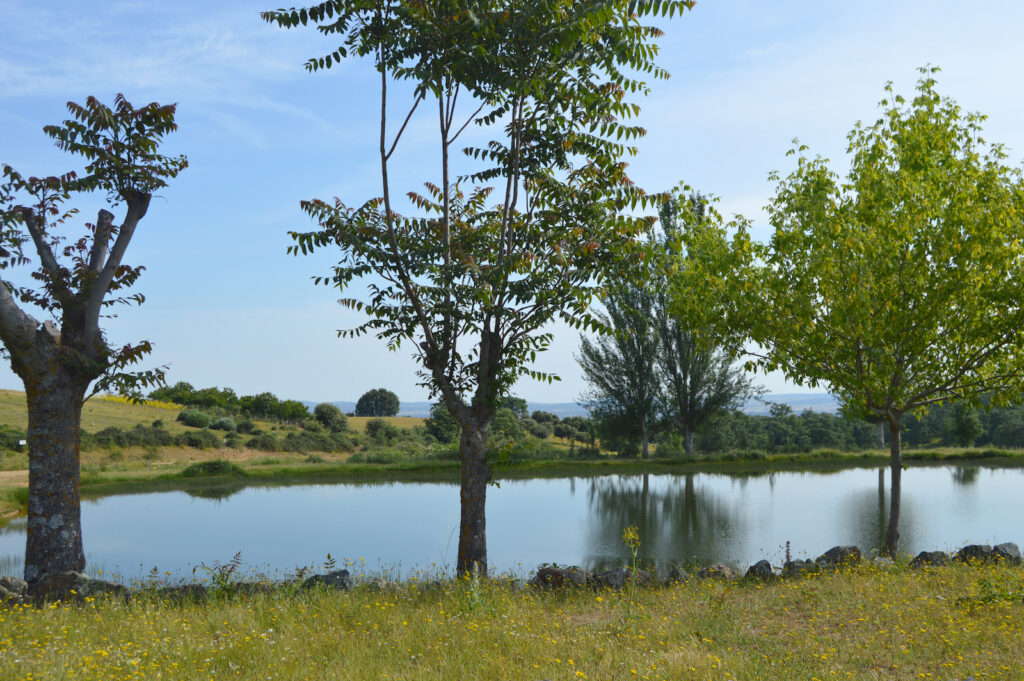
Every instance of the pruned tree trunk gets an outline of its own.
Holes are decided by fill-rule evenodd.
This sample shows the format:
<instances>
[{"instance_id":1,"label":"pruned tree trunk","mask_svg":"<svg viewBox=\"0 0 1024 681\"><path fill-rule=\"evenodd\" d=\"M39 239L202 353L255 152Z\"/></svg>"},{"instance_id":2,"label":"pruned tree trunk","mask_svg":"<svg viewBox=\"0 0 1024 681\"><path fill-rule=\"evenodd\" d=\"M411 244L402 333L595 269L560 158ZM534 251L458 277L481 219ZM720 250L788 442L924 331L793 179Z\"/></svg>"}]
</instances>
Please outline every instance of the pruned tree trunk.
<instances>
[{"instance_id":1,"label":"pruned tree trunk","mask_svg":"<svg viewBox=\"0 0 1024 681\"><path fill-rule=\"evenodd\" d=\"M456 570L458 575L471 574L475 568L482 577L487 573L486 524L485 508L487 487L490 478L490 468L486 461L487 421L474 417L463 424L460 442L461 464L461 486L460 490L461 506L460 535Z\"/></svg>"},{"instance_id":2,"label":"pruned tree trunk","mask_svg":"<svg viewBox=\"0 0 1024 681\"><path fill-rule=\"evenodd\" d=\"M28 411L29 491L26 550L24 576L31 588L43 575L72 571L83 571L85 564L81 527L80 502L80 422L85 386L80 386L58 371L37 386L26 385Z\"/></svg>"},{"instance_id":3,"label":"pruned tree trunk","mask_svg":"<svg viewBox=\"0 0 1024 681\"><path fill-rule=\"evenodd\" d=\"M895 560L897 554L899 538L899 529L901 505L901 483L902 463L900 425L897 418L891 417L889 421L890 437L890 504L889 521L885 541L884 554Z\"/></svg>"}]
</instances>

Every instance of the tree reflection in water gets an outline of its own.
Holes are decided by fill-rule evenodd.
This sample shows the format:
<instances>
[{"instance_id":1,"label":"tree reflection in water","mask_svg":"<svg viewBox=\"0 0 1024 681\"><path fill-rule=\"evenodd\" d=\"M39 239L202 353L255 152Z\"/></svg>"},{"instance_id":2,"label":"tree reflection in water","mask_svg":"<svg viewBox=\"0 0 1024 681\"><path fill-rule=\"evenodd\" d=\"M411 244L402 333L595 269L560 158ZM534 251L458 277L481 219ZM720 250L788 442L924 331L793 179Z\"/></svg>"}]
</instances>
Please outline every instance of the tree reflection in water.
<instances>
[{"instance_id":1,"label":"tree reflection in water","mask_svg":"<svg viewBox=\"0 0 1024 681\"><path fill-rule=\"evenodd\" d=\"M697 485L694 473L683 476L660 476L658 488L652 491L649 473L640 475L595 478L588 481L588 499L590 511L587 528L589 553L585 561L587 568L594 570L620 568L626 564L629 554L621 539L622 529L630 525L637 525L641 541L639 558L642 565L663 565L671 563L702 564L720 562L724 554L723 545L735 540L739 521L729 501L721 499L701 485Z\"/></svg>"}]
</instances>

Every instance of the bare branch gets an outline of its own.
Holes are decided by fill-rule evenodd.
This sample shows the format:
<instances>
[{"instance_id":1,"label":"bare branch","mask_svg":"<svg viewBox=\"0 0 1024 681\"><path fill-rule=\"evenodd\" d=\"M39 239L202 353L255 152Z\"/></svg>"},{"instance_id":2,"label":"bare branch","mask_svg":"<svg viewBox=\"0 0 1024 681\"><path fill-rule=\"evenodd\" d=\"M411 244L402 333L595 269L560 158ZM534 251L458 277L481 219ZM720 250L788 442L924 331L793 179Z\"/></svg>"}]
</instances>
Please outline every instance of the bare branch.
<instances>
[{"instance_id":1,"label":"bare branch","mask_svg":"<svg viewBox=\"0 0 1024 681\"><path fill-rule=\"evenodd\" d=\"M111 231L114 215L107 210L101 209L98 215L93 246L91 250L89 262L89 268L96 273L100 272L104 266L107 254L107 244Z\"/></svg>"},{"instance_id":2,"label":"bare branch","mask_svg":"<svg viewBox=\"0 0 1024 681\"><path fill-rule=\"evenodd\" d=\"M39 322L20 308L14 299L6 282L0 279L0 339L12 356L19 351L26 351L32 346L36 330L39 326Z\"/></svg>"},{"instance_id":3,"label":"bare branch","mask_svg":"<svg viewBox=\"0 0 1024 681\"><path fill-rule=\"evenodd\" d=\"M24 207L18 207L20 212L30 233L44 269L52 275L56 276L60 269L52 250L46 241L44 232L45 226L45 219L28 208Z\"/></svg>"},{"instance_id":4,"label":"bare branch","mask_svg":"<svg viewBox=\"0 0 1024 681\"><path fill-rule=\"evenodd\" d=\"M404 131L419 103L424 99L424 95L420 94L407 115L394 140L390 148L383 157L386 160L390 159Z\"/></svg>"}]
</instances>

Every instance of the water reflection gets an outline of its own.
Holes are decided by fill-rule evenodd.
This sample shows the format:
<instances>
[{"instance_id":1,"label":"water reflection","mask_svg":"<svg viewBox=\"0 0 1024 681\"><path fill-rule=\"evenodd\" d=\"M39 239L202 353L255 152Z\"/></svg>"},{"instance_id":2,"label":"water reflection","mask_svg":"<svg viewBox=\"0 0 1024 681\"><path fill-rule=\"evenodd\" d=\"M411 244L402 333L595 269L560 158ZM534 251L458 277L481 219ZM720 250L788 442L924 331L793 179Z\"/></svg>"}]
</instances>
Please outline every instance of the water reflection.
<instances>
[{"instance_id":1,"label":"water reflection","mask_svg":"<svg viewBox=\"0 0 1024 681\"><path fill-rule=\"evenodd\" d=\"M647 563L726 563L742 569L763 557L779 565L789 541L794 557L814 557L837 544L855 544L866 550L881 547L888 519L887 469L860 468L829 471L791 471L750 475L698 473L508 480L488 492L488 553L493 568L528 575L539 563L582 564L594 570L623 566L630 557L621 537L624 527L637 525L641 539L640 558ZM141 578L155 565L187 579L193 566L227 560L240 549L246 565L279 574L323 562L328 552L337 558L365 559L366 570L452 570L458 538L459 504L456 484L391 482L245 487L234 482L191 487L182 491L121 495L91 500L83 504L83 528L89 568ZM912 467L905 473L901 550L912 553L925 549L954 549L966 543L1024 542L1023 468ZM18 574L25 545L24 520L0 526L0 572Z\"/></svg>"},{"instance_id":2,"label":"water reflection","mask_svg":"<svg viewBox=\"0 0 1024 681\"><path fill-rule=\"evenodd\" d=\"M735 536L738 517L729 503L702 485L698 486L696 475L672 476L662 481L652 491L650 474L633 476L608 477L589 480L588 499L591 512L589 532L591 552L584 561L593 569L620 567L630 556L622 542L622 528L636 524L642 541L638 557L646 564L661 564L680 561L705 563L719 560L722 553L722 544ZM745 479L740 477L737 481L741 489L745 484Z\"/></svg>"}]
</instances>

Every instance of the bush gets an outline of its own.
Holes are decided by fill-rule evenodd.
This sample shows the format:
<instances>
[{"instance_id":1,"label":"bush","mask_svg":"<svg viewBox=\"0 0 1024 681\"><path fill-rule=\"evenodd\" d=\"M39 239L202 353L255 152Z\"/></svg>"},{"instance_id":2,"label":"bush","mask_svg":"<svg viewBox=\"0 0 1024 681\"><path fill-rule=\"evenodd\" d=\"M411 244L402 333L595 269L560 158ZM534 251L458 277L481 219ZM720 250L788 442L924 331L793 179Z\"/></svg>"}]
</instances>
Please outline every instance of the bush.
<instances>
[{"instance_id":1,"label":"bush","mask_svg":"<svg viewBox=\"0 0 1024 681\"><path fill-rule=\"evenodd\" d=\"M209 426L211 430L235 431L237 428L233 419L229 417L220 417Z\"/></svg>"},{"instance_id":2,"label":"bush","mask_svg":"<svg viewBox=\"0 0 1024 681\"><path fill-rule=\"evenodd\" d=\"M212 422L212 418L206 413L196 410L184 410L178 414L177 420L188 426L196 428L206 428L210 426Z\"/></svg>"},{"instance_id":3,"label":"bush","mask_svg":"<svg viewBox=\"0 0 1024 681\"><path fill-rule=\"evenodd\" d=\"M192 464L183 470L181 474L182 477L199 477L223 475L240 476L246 476L245 471L238 465L228 461L220 460L211 460Z\"/></svg>"},{"instance_id":4,"label":"bush","mask_svg":"<svg viewBox=\"0 0 1024 681\"><path fill-rule=\"evenodd\" d=\"M224 440L224 445L232 449L242 449L243 440L242 436L236 432L232 431L227 433Z\"/></svg>"},{"instance_id":5,"label":"bush","mask_svg":"<svg viewBox=\"0 0 1024 681\"><path fill-rule=\"evenodd\" d=\"M238 421L236 427L237 432L245 434L259 434L254 432L258 430L254 422L248 419L243 419Z\"/></svg>"},{"instance_id":6,"label":"bush","mask_svg":"<svg viewBox=\"0 0 1024 681\"><path fill-rule=\"evenodd\" d=\"M426 431L440 443L446 444L458 441L460 434L460 427L443 403L434 403L431 407L430 416L425 422Z\"/></svg>"},{"instance_id":7,"label":"bush","mask_svg":"<svg viewBox=\"0 0 1024 681\"><path fill-rule=\"evenodd\" d=\"M139 424L130 430L124 431L114 426L103 429L91 437L91 445L105 448L135 446L168 446L175 443L175 437L161 428L148 427Z\"/></svg>"},{"instance_id":8,"label":"bush","mask_svg":"<svg viewBox=\"0 0 1024 681\"><path fill-rule=\"evenodd\" d=\"M175 438L177 445L190 447L198 449L219 448L223 446L223 439L209 430L205 428L197 431L189 431L179 435Z\"/></svg>"},{"instance_id":9,"label":"bush","mask_svg":"<svg viewBox=\"0 0 1024 681\"><path fill-rule=\"evenodd\" d=\"M263 433L246 441L246 447L257 450L270 452L279 450L278 440L272 433Z\"/></svg>"},{"instance_id":10,"label":"bush","mask_svg":"<svg viewBox=\"0 0 1024 681\"><path fill-rule=\"evenodd\" d=\"M308 419L301 424L301 428L306 431L314 433L318 433L323 432L324 426L318 421L314 419Z\"/></svg>"},{"instance_id":11,"label":"bush","mask_svg":"<svg viewBox=\"0 0 1024 681\"><path fill-rule=\"evenodd\" d=\"M366 423L366 431L369 436L375 440L382 443L389 443L397 439L400 435L399 429L395 425L384 420L375 418L370 420Z\"/></svg>"},{"instance_id":12,"label":"bush","mask_svg":"<svg viewBox=\"0 0 1024 681\"><path fill-rule=\"evenodd\" d=\"M323 427L333 432L338 432L348 430L348 423L346 417L337 406L329 403L322 403L315 406L313 411L314 417Z\"/></svg>"}]
</instances>

